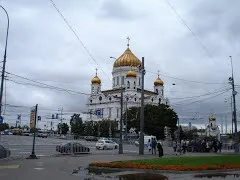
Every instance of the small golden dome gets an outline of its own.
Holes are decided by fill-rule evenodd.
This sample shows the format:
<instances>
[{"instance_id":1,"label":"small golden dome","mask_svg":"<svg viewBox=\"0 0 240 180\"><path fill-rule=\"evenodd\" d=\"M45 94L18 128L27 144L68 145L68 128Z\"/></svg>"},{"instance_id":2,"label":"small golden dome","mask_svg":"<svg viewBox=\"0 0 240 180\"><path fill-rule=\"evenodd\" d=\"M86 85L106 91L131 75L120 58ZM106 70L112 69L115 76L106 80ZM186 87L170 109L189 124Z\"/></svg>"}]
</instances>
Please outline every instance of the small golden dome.
<instances>
[{"instance_id":1,"label":"small golden dome","mask_svg":"<svg viewBox=\"0 0 240 180\"><path fill-rule=\"evenodd\" d=\"M99 69L96 69L96 75L95 76L91 81L92 84L99 84L100 85L101 84L101 80L100 79L97 75L97 70Z\"/></svg>"},{"instance_id":2,"label":"small golden dome","mask_svg":"<svg viewBox=\"0 0 240 180\"><path fill-rule=\"evenodd\" d=\"M141 65L141 61L133 54L129 48L129 46L122 55L115 61L113 66L114 68L124 66L132 66L137 67Z\"/></svg>"},{"instance_id":3,"label":"small golden dome","mask_svg":"<svg viewBox=\"0 0 240 180\"><path fill-rule=\"evenodd\" d=\"M216 119L217 118L213 115L209 116L209 118L210 121L215 121Z\"/></svg>"},{"instance_id":4,"label":"small golden dome","mask_svg":"<svg viewBox=\"0 0 240 180\"><path fill-rule=\"evenodd\" d=\"M127 73L126 71L126 77L131 77L136 78L137 76L136 72L131 69L131 71L130 69Z\"/></svg>"},{"instance_id":5,"label":"small golden dome","mask_svg":"<svg viewBox=\"0 0 240 180\"><path fill-rule=\"evenodd\" d=\"M154 82L154 86L163 86L164 84L164 82L159 78L159 74L158 77Z\"/></svg>"}]
</instances>

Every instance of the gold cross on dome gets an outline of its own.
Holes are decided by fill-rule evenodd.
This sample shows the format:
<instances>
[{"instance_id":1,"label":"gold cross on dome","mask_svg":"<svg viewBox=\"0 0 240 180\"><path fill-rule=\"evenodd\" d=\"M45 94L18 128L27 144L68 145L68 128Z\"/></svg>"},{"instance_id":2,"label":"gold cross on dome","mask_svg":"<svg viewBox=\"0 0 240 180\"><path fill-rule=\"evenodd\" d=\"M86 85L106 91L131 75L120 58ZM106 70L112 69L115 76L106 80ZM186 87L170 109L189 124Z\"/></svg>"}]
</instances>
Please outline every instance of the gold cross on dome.
<instances>
[{"instance_id":1,"label":"gold cross on dome","mask_svg":"<svg viewBox=\"0 0 240 180\"><path fill-rule=\"evenodd\" d=\"M97 73L98 69L96 67L95 71L96 69L96 75L97 77Z\"/></svg>"},{"instance_id":2,"label":"gold cross on dome","mask_svg":"<svg viewBox=\"0 0 240 180\"><path fill-rule=\"evenodd\" d=\"M129 36L126 38L128 42L127 46L129 47L130 37Z\"/></svg>"}]
</instances>

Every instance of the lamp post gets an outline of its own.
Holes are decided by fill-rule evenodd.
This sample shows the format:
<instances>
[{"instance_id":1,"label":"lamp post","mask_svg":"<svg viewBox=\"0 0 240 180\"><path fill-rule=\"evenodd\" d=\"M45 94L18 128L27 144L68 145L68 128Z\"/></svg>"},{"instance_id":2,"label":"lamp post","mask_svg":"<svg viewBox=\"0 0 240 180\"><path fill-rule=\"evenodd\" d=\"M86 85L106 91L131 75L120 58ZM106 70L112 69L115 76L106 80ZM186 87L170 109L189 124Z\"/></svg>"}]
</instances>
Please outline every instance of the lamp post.
<instances>
[{"instance_id":1,"label":"lamp post","mask_svg":"<svg viewBox=\"0 0 240 180\"><path fill-rule=\"evenodd\" d=\"M1 82L0 95L0 117L2 114L2 105L3 89L4 84L5 70L6 62L7 46L8 40L9 24L9 18L8 14L6 10L3 6L0 5L0 8L3 9L7 16L7 31L6 35L5 48L3 61L3 65L1 78Z\"/></svg>"}]
</instances>

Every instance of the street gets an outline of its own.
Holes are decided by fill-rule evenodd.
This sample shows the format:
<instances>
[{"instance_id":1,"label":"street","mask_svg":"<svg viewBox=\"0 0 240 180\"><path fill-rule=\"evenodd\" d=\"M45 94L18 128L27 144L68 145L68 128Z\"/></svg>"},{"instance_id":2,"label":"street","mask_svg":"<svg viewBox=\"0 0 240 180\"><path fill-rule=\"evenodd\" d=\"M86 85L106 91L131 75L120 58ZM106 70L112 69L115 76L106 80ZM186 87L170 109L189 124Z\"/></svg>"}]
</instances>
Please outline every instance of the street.
<instances>
[{"instance_id":1,"label":"street","mask_svg":"<svg viewBox=\"0 0 240 180\"><path fill-rule=\"evenodd\" d=\"M3 135L5 136L1 136L0 144L10 149L11 151L11 157L26 157L30 155L32 150L32 146L33 138L32 136L23 136L7 135ZM36 137L36 141L35 150L36 155L40 157L45 156L53 156L61 153L56 152L56 145L63 143L70 142L70 140L59 139L55 137L51 137L45 138ZM97 150L95 146L96 142L92 142L83 140L75 140L81 144L90 148L90 153L93 154L118 154L118 149L112 150ZM127 154L138 154L139 151L137 147L133 144L123 144L123 152ZM165 154L173 154L173 149L170 147L164 147ZM152 154L148 152L147 148L145 148L145 154Z\"/></svg>"}]
</instances>

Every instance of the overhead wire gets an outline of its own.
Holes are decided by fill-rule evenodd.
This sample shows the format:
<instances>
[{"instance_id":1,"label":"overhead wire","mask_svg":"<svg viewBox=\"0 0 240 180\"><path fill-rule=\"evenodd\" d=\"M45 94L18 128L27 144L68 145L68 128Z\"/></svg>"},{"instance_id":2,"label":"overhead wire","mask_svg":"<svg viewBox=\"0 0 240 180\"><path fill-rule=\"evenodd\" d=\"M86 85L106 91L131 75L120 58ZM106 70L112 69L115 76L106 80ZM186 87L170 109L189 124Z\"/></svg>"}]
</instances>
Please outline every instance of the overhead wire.
<instances>
[{"instance_id":1,"label":"overhead wire","mask_svg":"<svg viewBox=\"0 0 240 180\"><path fill-rule=\"evenodd\" d=\"M215 62L216 62L213 58L207 47L206 47L200 39L196 34L185 21L178 12L174 6L170 1L171 0L165 0L169 6L177 16L184 26L190 31L193 36L198 42L201 46L207 55L209 59Z\"/></svg>"},{"instance_id":2,"label":"overhead wire","mask_svg":"<svg viewBox=\"0 0 240 180\"><path fill-rule=\"evenodd\" d=\"M74 34L78 41L82 46L89 56L95 63L102 72L106 75L109 80L110 80L109 75L106 73L105 72L98 63L96 59L94 58L92 54L88 49L81 39L80 38L76 32L70 24L63 14L54 2L55 1L51 0L50 1L55 9L61 17L72 32Z\"/></svg>"}]
</instances>

